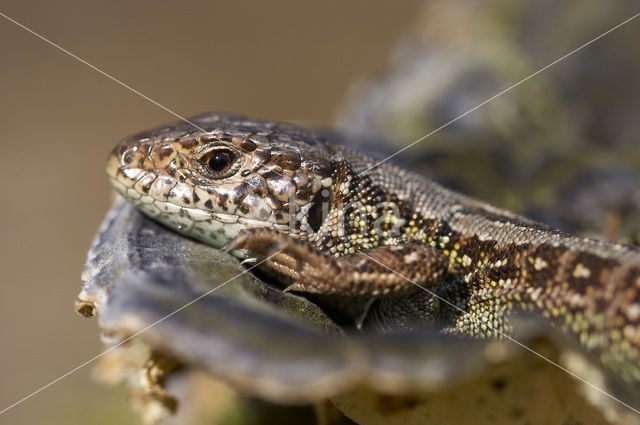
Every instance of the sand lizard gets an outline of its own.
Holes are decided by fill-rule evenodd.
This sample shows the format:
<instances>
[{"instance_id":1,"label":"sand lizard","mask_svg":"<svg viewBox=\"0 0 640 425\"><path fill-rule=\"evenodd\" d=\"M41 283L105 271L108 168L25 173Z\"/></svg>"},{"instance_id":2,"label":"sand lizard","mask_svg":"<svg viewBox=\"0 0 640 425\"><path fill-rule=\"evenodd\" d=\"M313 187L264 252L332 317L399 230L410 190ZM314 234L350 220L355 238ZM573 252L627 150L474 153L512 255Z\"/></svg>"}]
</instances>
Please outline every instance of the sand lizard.
<instances>
[{"instance_id":1,"label":"sand lizard","mask_svg":"<svg viewBox=\"0 0 640 425\"><path fill-rule=\"evenodd\" d=\"M486 337L509 331L509 313L519 310L541 315L577 339L586 348L628 381L640 382L640 248L584 238L565 233L444 188L423 177L385 162L379 165L374 158L331 142L321 135L291 125L251 119L236 115L210 113L190 118L200 129L181 121L127 137L113 150L106 169L116 190L146 214L180 232L214 246L230 249L239 257L249 252L265 255L282 251L266 263L270 268L292 279L288 290L339 296L349 299L374 299L368 321L380 328L405 328L420 321L441 326L445 332ZM468 312L464 314L417 288L411 280Z\"/></svg>"}]
</instances>

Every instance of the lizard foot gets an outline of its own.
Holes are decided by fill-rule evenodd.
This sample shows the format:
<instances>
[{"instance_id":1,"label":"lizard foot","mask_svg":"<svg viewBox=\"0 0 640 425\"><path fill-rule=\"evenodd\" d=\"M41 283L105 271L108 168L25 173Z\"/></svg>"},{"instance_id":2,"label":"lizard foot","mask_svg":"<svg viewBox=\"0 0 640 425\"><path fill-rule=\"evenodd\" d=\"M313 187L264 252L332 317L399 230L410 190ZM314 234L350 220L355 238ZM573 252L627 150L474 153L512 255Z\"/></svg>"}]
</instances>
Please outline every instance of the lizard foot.
<instances>
[{"instance_id":1,"label":"lizard foot","mask_svg":"<svg viewBox=\"0 0 640 425\"><path fill-rule=\"evenodd\" d=\"M270 228L243 229L235 238L225 245L224 250L247 249L267 258L267 265L279 272L292 278L296 282L285 289L289 291L354 296L379 296L398 293L403 294L414 291L420 286L436 286L441 283L448 269L448 258L433 247L416 244L381 246L362 253L338 257L329 256L315 249L309 242L295 239L289 235Z\"/></svg>"}]
</instances>

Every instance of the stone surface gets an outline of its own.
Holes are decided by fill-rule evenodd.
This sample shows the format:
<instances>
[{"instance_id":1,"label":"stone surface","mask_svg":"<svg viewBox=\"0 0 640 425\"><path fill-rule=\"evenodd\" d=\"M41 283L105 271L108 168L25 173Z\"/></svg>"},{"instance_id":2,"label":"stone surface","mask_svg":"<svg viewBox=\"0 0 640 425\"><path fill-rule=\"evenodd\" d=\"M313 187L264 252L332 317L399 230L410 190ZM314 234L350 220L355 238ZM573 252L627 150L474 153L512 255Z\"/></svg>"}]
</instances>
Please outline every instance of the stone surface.
<instances>
[{"instance_id":1,"label":"stone surface","mask_svg":"<svg viewBox=\"0 0 640 425\"><path fill-rule=\"evenodd\" d=\"M266 283L253 275L233 257L202 244L179 236L150 220L120 199L109 213L91 249L84 275L86 282L77 302L78 311L96 313L105 341L113 345L133 336L133 345L140 344L163 358L178 359L180 373L167 370L167 382L148 383L127 364L140 349L118 348L121 357L110 365L112 376L119 367L137 390L140 411L153 420L169 416L155 413L166 400L175 397L179 407L195 409L185 398L190 386L172 381L172 372L179 380L186 370L210 376L246 396L254 396L280 405L303 405L331 399L348 416L362 424L389 423L422 423L422 418L455 421L475 416L477 423L516 423L534 419L554 423L599 418L595 423L607 423L605 417L616 423L640 423L631 411L511 341L464 340L435 333L428 329L407 333L379 335L354 333L335 324L319 307L302 297L283 292L277 283ZM640 400L636 392L603 371L571 343L539 321L522 318L515 321L515 339L571 371L584 377L609 393L632 404ZM474 405L474 410L464 414L456 406Z\"/></svg>"}]
</instances>

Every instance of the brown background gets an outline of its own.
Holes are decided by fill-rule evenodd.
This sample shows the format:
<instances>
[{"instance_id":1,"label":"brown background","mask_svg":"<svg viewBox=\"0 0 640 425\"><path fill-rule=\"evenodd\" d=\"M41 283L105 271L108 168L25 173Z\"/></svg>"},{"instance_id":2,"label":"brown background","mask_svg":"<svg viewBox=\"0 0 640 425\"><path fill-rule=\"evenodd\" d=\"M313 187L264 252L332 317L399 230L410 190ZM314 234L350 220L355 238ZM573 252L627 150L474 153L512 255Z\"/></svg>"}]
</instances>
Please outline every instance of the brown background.
<instances>
[{"instance_id":1,"label":"brown background","mask_svg":"<svg viewBox=\"0 0 640 425\"><path fill-rule=\"evenodd\" d=\"M98 354L102 350L95 321L76 316L72 303L80 288L80 272L89 243L109 205L109 188L103 168L108 152L122 136L171 120L175 117L0 17L0 144L0 185L2 189L0 215L0 410ZM357 77L371 74L385 63L392 46L420 12L420 0L405 1L401 4L384 1L325 1L315 4L292 1L266 2L206 2L109 1L20 2L16 0L3 2L0 11L183 116L210 110L226 110L271 119L331 123L336 106ZM124 391L102 387L91 381L89 365L0 416L0 424L63 423L138 423L129 411Z\"/></svg>"}]
</instances>

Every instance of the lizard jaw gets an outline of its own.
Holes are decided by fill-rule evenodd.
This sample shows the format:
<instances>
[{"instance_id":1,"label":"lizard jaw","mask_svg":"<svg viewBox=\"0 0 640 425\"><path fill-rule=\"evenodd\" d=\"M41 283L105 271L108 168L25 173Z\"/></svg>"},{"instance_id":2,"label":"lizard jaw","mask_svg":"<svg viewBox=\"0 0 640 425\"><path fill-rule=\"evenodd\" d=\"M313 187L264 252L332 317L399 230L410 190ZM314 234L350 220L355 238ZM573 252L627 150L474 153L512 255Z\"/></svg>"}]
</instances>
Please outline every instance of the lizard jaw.
<instances>
[{"instance_id":1,"label":"lizard jaw","mask_svg":"<svg viewBox=\"0 0 640 425\"><path fill-rule=\"evenodd\" d=\"M153 173L145 172L136 173L120 171L112 174L112 167L108 167L111 183L115 191L130 202L146 215L160 222L178 232L187 236L201 241L209 245L219 248L237 236L240 231L247 228L264 227L270 227L283 232L288 232L289 228L287 224L272 223L264 220L258 220L232 213L210 211L178 204L168 199L162 199L167 181L155 184L162 181L163 177ZM146 191L140 190L139 181L151 181L150 189ZM173 181L174 189L185 190L183 183ZM136 175L136 179L131 178Z\"/></svg>"}]
</instances>

